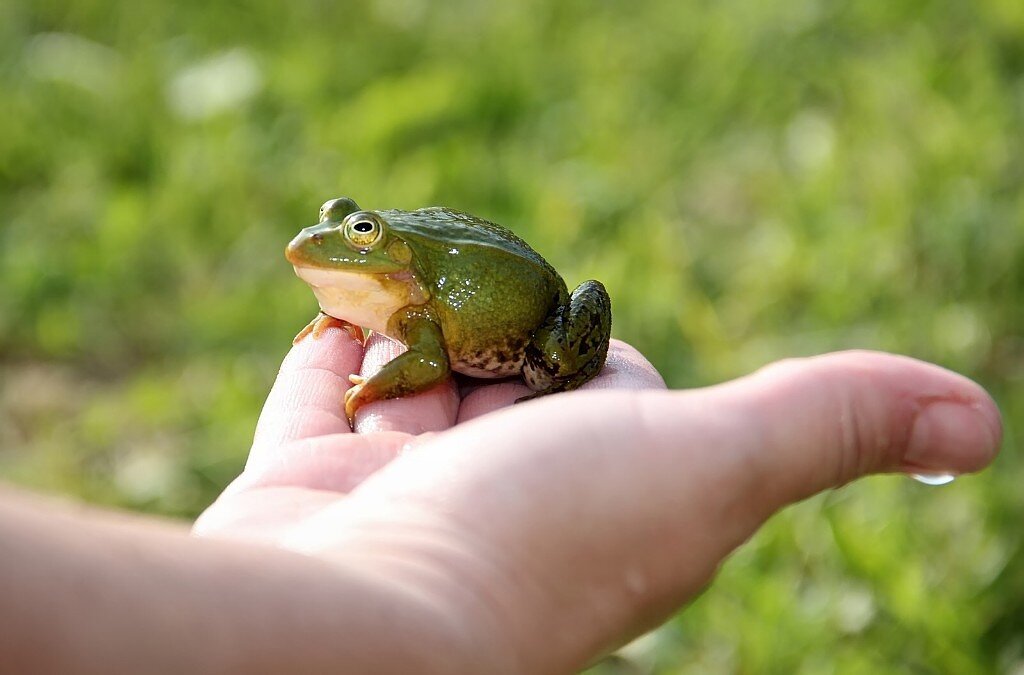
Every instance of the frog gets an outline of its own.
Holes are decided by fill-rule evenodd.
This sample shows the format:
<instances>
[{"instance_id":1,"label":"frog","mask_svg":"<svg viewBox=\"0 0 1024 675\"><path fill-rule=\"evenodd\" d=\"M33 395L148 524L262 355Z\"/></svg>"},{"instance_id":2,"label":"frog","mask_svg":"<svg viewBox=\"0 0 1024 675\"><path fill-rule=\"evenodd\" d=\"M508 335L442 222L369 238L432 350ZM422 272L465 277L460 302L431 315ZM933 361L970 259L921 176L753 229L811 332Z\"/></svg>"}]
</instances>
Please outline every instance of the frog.
<instances>
[{"instance_id":1,"label":"frog","mask_svg":"<svg viewBox=\"0 0 1024 675\"><path fill-rule=\"evenodd\" d=\"M368 378L353 374L343 400L346 416L353 425L357 411L367 403L417 394L443 382L454 372L473 378L491 379L521 377L531 392L516 402L577 389L600 373L607 357L611 331L611 300L602 282L586 280L570 292L560 274L524 240L502 225L450 208L434 206L412 210L363 210L350 197L337 197L322 204L317 224L302 229L287 245L285 255L298 277L309 285L322 310L295 340L322 333L329 324L350 328L361 338L358 326L402 343L408 348Z\"/></svg>"}]
</instances>

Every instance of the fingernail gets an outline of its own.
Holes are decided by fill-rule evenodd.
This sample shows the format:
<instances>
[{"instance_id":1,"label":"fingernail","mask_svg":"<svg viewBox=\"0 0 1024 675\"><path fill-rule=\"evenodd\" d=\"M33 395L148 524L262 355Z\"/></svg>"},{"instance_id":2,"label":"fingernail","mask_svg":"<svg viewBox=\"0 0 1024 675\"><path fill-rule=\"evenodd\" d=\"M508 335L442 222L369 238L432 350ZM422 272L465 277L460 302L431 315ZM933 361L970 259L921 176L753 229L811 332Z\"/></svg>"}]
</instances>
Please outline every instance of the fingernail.
<instances>
[{"instance_id":1,"label":"fingernail","mask_svg":"<svg viewBox=\"0 0 1024 675\"><path fill-rule=\"evenodd\" d=\"M916 415L904 459L904 464L911 469L957 473L976 470L984 466L995 455L1001 434L998 419L993 419L982 406L949 401L936 401L929 404Z\"/></svg>"}]
</instances>

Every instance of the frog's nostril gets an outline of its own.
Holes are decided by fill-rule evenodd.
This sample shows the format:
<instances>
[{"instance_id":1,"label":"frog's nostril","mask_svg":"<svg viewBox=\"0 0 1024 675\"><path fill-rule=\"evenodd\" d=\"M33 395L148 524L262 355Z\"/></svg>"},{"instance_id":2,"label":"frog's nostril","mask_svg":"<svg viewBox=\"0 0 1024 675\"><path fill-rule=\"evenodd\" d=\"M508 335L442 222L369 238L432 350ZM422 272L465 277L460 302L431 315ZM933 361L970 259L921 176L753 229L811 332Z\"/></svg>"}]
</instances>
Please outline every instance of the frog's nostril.
<instances>
[{"instance_id":1,"label":"frog's nostril","mask_svg":"<svg viewBox=\"0 0 1024 675\"><path fill-rule=\"evenodd\" d=\"M318 232L311 235L311 239L313 243L317 244L321 244L323 239L323 234Z\"/></svg>"}]
</instances>

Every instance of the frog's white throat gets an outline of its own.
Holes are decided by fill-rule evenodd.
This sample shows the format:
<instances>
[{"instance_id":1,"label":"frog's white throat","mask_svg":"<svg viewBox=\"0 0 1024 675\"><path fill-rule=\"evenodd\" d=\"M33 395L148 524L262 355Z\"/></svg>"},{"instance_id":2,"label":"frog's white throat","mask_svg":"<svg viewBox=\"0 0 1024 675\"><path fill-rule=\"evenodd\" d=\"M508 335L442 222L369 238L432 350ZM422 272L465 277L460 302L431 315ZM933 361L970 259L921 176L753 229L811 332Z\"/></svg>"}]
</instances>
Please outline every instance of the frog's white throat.
<instances>
[{"instance_id":1,"label":"frog's white throat","mask_svg":"<svg viewBox=\"0 0 1024 675\"><path fill-rule=\"evenodd\" d=\"M329 315L384 335L388 334L387 326L389 318L397 311L413 302L416 287L414 281L396 278L389 275L295 266L296 275L310 285L323 311Z\"/></svg>"}]
</instances>

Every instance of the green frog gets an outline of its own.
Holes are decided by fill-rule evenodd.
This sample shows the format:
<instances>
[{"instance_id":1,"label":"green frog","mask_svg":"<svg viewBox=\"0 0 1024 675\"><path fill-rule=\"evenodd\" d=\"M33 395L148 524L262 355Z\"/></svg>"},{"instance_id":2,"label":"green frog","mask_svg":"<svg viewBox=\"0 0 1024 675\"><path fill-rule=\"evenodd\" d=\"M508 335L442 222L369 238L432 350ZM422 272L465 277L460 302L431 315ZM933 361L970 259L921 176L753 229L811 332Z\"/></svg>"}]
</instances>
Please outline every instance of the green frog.
<instances>
[{"instance_id":1,"label":"green frog","mask_svg":"<svg viewBox=\"0 0 1024 675\"><path fill-rule=\"evenodd\" d=\"M570 294L562 277L529 245L506 228L471 215L446 208L432 207L413 211L361 209L352 199L341 197L327 201L320 209L319 224L304 229L287 245L286 256L300 278L310 285L323 311L295 340L309 333L319 334L326 322L364 327L405 344L409 348L369 378L351 376L353 385L345 394L345 409L350 422L360 407L373 401L399 397L423 391L445 380L452 371L479 378L502 378L521 375L533 394L519 400L577 388L598 374L606 359L611 329L611 301L602 283L593 280L582 283Z\"/></svg>"}]
</instances>

